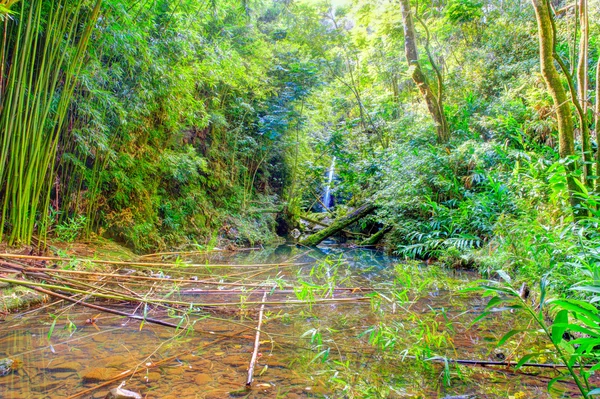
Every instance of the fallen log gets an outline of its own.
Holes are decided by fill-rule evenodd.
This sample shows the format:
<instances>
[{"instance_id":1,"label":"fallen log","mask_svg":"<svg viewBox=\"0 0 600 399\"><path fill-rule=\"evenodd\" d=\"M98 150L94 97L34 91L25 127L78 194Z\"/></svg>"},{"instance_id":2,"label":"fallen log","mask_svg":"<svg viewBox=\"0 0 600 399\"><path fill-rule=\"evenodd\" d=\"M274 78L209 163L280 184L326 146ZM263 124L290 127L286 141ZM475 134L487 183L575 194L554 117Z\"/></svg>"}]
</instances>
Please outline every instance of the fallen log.
<instances>
[{"instance_id":1,"label":"fallen log","mask_svg":"<svg viewBox=\"0 0 600 399\"><path fill-rule=\"evenodd\" d=\"M315 246L327 238L333 235L371 213L376 209L375 204L367 203L358 208L349 214L337 219L329 226L307 237L299 243L302 245L309 246Z\"/></svg>"},{"instance_id":2,"label":"fallen log","mask_svg":"<svg viewBox=\"0 0 600 399\"><path fill-rule=\"evenodd\" d=\"M320 221L304 216L303 217L302 215L298 217L303 220L312 224L318 225L325 228L329 227L329 225Z\"/></svg>"},{"instance_id":3,"label":"fallen log","mask_svg":"<svg viewBox=\"0 0 600 399\"><path fill-rule=\"evenodd\" d=\"M309 223L323 227L327 228L331 226L327 224L304 216L299 216L299 218ZM341 231L345 234L351 236L365 236L364 234L353 232L348 230L342 229Z\"/></svg>"},{"instance_id":4,"label":"fallen log","mask_svg":"<svg viewBox=\"0 0 600 399\"><path fill-rule=\"evenodd\" d=\"M378 244L385 235L386 234L391 230L391 226L386 226L374 234L364 240L360 243L360 246L372 246Z\"/></svg>"}]
</instances>

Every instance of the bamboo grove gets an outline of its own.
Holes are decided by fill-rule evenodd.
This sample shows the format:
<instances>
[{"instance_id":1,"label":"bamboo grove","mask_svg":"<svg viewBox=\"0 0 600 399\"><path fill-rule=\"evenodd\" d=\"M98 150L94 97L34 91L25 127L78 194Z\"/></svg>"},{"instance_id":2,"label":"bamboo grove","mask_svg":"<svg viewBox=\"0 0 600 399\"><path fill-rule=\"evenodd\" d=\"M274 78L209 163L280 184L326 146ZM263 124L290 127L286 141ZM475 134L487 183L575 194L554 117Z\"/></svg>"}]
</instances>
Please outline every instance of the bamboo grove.
<instances>
[{"instance_id":1,"label":"bamboo grove","mask_svg":"<svg viewBox=\"0 0 600 399\"><path fill-rule=\"evenodd\" d=\"M5 228L10 230L9 243L19 242L30 244L36 224L43 240L47 230L49 202L55 176L54 171L58 139L64 126L79 72L83 63L92 30L99 15L101 0L97 1L91 10L83 9L82 4L72 5L66 0L50 3L39 1L28 2L22 1L18 7L19 21L7 15L3 19L3 38L0 58L2 62L0 93L1 99L0 122L1 126L0 175L2 198L2 223L0 227L0 237L4 237Z\"/></svg>"}]
</instances>

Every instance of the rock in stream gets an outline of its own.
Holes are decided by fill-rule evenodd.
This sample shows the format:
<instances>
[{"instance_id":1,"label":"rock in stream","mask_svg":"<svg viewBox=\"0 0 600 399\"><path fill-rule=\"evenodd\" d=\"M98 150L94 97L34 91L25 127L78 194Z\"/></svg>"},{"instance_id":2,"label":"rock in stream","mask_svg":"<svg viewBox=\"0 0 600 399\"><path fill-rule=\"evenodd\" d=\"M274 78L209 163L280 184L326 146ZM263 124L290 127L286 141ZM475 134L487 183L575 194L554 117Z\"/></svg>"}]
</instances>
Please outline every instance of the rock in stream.
<instances>
[{"instance_id":1,"label":"rock in stream","mask_svg":"<svg viewBox=\"0 0 600 399\"><path fill-rule=\"evenodd\" d=\"M142 399L142 397L139 393L121 388L122 387L117 387L119 388L115 388L111 389L107 396L106 395L105 399Z\"/></svg>"}]
</instances>

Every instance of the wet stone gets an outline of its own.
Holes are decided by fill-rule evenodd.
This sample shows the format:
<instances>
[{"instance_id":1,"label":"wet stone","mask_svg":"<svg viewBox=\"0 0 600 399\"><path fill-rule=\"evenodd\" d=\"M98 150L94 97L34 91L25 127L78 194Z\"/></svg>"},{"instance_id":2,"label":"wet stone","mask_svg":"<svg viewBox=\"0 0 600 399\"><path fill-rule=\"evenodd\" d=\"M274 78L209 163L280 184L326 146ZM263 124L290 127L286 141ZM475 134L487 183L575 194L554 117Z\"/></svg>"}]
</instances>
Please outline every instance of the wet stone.
<instances>
[{"instance_id":1,"label":"wet stone","mask_svg":"<svg viewBox=\"0 0 600 399\"><path fill-rule=\"evenodd\" d=\"M118 355L115 355L102 359L102 364L106 366L107 367L120 367L128 363L129 358L126 356Z\"/></svg>"},{"instance_id":2,"label":"wet stone","mask_svg":"<svg viewBox=\"0 0 600 399\"><path fill-rule=\"evenodd\" d=\"M269 359L268 359L264 362L271 368L286 368L289 366L285 363L280 361Z\"/></svg>"},{"instance_id":3,"label":"wet stone","mask_svg":"<svg viewBox=\"0 0 600 399\"><path fill-rule=\"evenodd\" d=\"M213 379L210 375L206 374L199 374L195 376L194 380L196 384L200 385L204 385L208 384L213 381Z\"/></svg>"},{"instance_id":4,"label":"wet stone","mask_svg":"<svg viewBox=\"0 0 600 399\"><path fill-rule=\"evenodd\" d=\"M31 387L32 390L43 393L54 389L61 385L65 384L64 383L63 381L57 381L51 380L49 381L45 381L41 383L35 385Z\"/></svg>"},{"instance_id":5,"label":"wet stone","mask_svg":"<svg viewBox=\"0 0 600 399\"><path fill-rule=\"evenodd\" d=\"M46 368L47 371L52 373L65 372L76 372L82 368L78 362L63 362L65 363L53 364Z\"/></svg>"},{"instance_id":6,"label":"wet stone","mask_svg":"<svg viewBox=\"0 0 600 399\"><path fill-rule=\"evenodd\" d=\"M118 374L118 371L112 368L106 368L100 367L98 368L94 368L88 369L81 373L81 377L84 383L91 382L100 382L110 380Z\"/></svg>"},{"instance_id":7,"label":"wet stone","mask_svg":"<svg viewBox=\"0 0 600 399\"><path fill-rule=\"evenodd\" d=\"M93 335L91 338L91 340L97 343L101 343L106 342L108 338L108 334L96 334L98 335Z\"/></svg>"},{"instance_id":8,"label":"wet stone","mask_svg":"<svg viewBox=\"0 0 600 399\"><path fill-rule=\"evenodd\" d=\"M63 381L71 377L75 372L73 371L69 372L64 372L52 373L53 378L57 379L55 380L59 380Z\"/></svg>"},{"instance_id":9,"label":"wet stone","mask_svg":"<svg viewBox=\"0 0 600 399\"><path fill-rule=\"evenodd\" d=\"M106 397L106 399L141 399L142 397L139 393L132 391L120 388L113 388L115 389L111 389L109 393Z\"/></svg>"},{"instance_id":10,"label":"wet stone","mask_svg":"<svg viewBox=\"0 0 600 399\"><path fill-rule=\"evenodd\" d=\"M236 356L228 356L222 360L223 362L224 363L233 366L237 367L244 366L248 366L250 361L248 357Z\"/></svg>"},{"instance_id":11,"label":"wet stone","mask_svg":"<svg viewBox=\"0 0 600 399\"><path fill-rule=\"evenodd\" d=\"M195 361L199 359L198 357L192 354L188 354L178 357L179 360L185 362L191 362Z\"/></svg>"},{"instance_id":12,"label":"wet stone","mask_svg":"<svg viewBox=\"0 0 600 399\"><path fill-rule=\"evenodd\" d=\"M157 372L149 372L142 377L143 381L150 383L151 382L156 382L160 380L161 378L161 374Z\"/></svg>"}]
</instances>

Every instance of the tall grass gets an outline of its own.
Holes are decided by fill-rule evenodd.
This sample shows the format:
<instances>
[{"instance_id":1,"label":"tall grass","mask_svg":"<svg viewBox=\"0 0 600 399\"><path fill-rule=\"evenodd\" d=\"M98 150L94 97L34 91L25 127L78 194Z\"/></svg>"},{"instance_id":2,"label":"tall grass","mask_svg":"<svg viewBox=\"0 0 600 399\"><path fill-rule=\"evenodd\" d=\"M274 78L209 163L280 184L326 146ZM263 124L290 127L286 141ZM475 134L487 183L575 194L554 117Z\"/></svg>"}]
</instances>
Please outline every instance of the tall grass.
<instances>
[{"instance_id":1,"label":"tall grass","mask_svg":"<svg viewBox=\"0 0 600 399\"><path fill-rule=\"evenodd\" d=\"M59 0L51 2L40 0L33 0L28 2L22 1L18 10L12 10L13 17L4 19L1 48L2 65L0 111L0 197L1 209L0 240L8 233L8 243L30 243L36 227L41 240L45 240L48 223L48 213L54 182L54 166L59 135L62 129L93 27L98 18L102 0L92 0L91 7L85 7L84 1Z\"/></svg>"}]
</instances>

